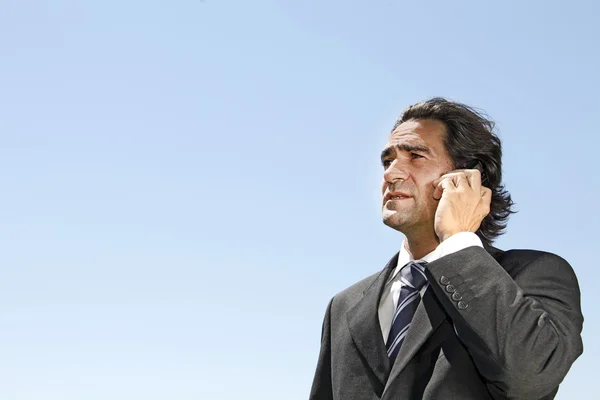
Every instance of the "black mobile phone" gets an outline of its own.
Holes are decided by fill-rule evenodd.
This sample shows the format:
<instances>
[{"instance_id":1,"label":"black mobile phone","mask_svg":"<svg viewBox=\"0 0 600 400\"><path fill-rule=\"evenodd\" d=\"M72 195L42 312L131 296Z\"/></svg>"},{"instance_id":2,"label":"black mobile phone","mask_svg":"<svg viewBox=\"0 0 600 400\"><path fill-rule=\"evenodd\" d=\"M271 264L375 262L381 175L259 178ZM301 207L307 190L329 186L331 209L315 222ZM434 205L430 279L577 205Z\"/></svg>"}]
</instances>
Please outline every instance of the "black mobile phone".
<instances>
[{"instance_id":1,"label":"black mobile phone","mask_svg":"<svg viewBox=\"0 0 600 400\"><path fill-rule=\"evenodd\" d=\"M484 172L481 161L480 161L476 159L473 160L467 164L467 169L478 169L481 173L481 180L484 187L487 183L487 177L485 173Z\"/></svg>"}]
</instances>

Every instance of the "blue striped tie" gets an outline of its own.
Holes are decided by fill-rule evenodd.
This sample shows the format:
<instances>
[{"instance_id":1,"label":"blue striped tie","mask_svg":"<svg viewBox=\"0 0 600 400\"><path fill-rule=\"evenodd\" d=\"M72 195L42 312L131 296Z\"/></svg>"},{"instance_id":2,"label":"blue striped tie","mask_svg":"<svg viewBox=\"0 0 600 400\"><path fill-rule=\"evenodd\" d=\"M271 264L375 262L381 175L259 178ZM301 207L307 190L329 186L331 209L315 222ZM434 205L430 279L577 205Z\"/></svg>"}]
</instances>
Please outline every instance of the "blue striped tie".
<instances>
[{"instance_id":1,"label":"blue striped tie","mask_svg":"<svg viewBox=\"0 0 600 400\"><path fill-rule=\"evenodd\" d=\"M393 317L391 327L386 344L387 353L392 365L398 354L403 341L410 327L413 316L421 299L420 290L427 281L424 272L424 267L427 262L419 262L411 261L402 268L400 272L400 280L402 284L398 300L398 304Z\"/></svg>"}]
</instances>

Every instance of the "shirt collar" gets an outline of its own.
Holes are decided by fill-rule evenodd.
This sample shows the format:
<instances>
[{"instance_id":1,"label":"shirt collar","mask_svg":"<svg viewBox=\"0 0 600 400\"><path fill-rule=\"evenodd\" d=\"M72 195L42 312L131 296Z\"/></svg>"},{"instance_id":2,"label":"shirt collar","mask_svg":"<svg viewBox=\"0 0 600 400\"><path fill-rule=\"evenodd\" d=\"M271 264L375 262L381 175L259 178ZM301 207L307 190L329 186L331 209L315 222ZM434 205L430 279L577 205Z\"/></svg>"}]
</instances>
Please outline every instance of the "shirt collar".
<instances>
[{"instance_id":1,"label":"shirt collar","mask_svg":"<svg viewBox=\"0 0 600 400\"><path fill-rule=\"evenodd\" d=\"M410 261L414 260L406 248L406 238L404 238L402 244L399 254L398 258L398 262L396 267L393 272L390 280L394 278L399 271ZM434 250L418 260L419 261L424 261L429 263L441 258L441 252L439 247L437 247Z\"/></svg>"}]
</instances>

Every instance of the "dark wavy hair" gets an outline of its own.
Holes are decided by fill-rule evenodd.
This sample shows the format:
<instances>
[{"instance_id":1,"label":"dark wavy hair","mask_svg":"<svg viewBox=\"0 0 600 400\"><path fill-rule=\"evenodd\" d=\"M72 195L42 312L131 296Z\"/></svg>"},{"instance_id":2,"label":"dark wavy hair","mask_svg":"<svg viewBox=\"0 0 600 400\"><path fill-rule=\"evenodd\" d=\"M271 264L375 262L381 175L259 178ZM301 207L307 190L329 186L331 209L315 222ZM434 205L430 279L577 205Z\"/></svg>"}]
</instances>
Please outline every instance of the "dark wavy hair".
<instances>
[{"instance_id":1,"label":"dark wavy hair","mask_svg":"<svg viewBox=\"0 0 600 400\"><path fill-rule=\"evenodd\" d=\"M436 120L442 122L446 127L445 143L446 149L452 160L455 169L472 167L475 163L479 163L482 174L483 185L492 190L490 213L485 217L476 233L485 245L489 246L495 238L504 233L510 214L515 212L511 208L514 204L509 193L502 184L501 158L502 154L501 142L494 131L495 123L482 111L461 103L451 101L440 97L436 97L412 105L405 109L394 125L392 132L403 122L411 120Z\"/></svg>"}]
</instances>

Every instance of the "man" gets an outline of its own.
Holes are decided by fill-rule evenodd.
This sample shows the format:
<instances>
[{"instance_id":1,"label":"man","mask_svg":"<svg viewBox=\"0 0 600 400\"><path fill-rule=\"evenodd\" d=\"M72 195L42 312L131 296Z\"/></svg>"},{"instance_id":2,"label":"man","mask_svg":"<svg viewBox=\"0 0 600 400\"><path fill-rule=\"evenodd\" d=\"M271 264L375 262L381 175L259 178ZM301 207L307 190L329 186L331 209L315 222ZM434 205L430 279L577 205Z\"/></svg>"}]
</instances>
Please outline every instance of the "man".
<instances>
[{"instance_id":1,"label":"man","mask_svg":"<svg viewBox=\"0 0 600 400\"><path fill-rule=\"evenodd\" d=\"M310 400L415 399L553 399L570 367L583 350L580 336L583 322L577 279L570 265L557 255L533 250L500 250L491 246L492 240L502 233L511 212L512 199L501 183L501 142L493 132L494 124L469 106L435 97L407 108L395 125L383 153L382 216L385 224L405 235L401 248L384 269L334 296L327 309L323 325L320 355L310 396Z\"/></svg>"}]
</instances>

